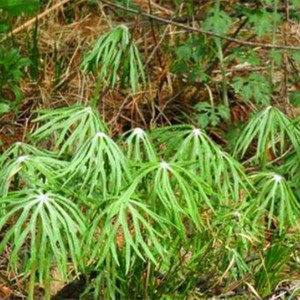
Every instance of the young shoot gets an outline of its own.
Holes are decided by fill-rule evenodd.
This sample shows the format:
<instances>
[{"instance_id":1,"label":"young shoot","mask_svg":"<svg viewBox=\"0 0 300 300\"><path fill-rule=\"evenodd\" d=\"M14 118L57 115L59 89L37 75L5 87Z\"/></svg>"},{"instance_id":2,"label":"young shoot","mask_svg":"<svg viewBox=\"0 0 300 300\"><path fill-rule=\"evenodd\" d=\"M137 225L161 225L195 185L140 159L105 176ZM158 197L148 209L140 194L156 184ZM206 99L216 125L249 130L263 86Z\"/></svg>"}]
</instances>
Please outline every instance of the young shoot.
<instances>
[{"instance_id":1,"label":"young shoot","mask_svg":"<svg viewBox=\"0 0 300 300\"><path fill-rule=\"evenodd\" d=\"M125 134L127 135L126 136L125 143L126 151L126 155L127 159L135 164L138 164L146 162L152 162L158 159L157 156L155 148L146 132L142 129L140 128L136 128Z\"/></svg>"}]
</instances>

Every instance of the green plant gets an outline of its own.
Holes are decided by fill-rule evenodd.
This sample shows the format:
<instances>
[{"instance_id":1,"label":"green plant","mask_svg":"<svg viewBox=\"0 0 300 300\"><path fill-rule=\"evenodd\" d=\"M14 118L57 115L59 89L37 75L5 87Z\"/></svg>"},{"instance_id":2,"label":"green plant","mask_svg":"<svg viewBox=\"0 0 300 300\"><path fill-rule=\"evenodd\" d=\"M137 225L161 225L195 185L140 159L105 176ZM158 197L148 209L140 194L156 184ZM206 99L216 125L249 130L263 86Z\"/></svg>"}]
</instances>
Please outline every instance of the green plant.
<instances>
[{"instance_id":1,"label":"green plant","mask_svg":"<svg viewBox=\"0 0 300 300\"><path fill-rule=\"evenodd\" d=\"M212 105L207 102L201 102L195 105L196 115L197 122L200 127L205 129L209 126L216 127L222 120L226 120L230 119L230 111L228 107L222 104L215 106Z\"/></svg>"},{"instance_id":2,"label":"green plant","mask_svg":"<svg viewBox=\"0 0 300 300\"><path fill-rule=\"evenodd\" d=\"M24 75L24 68L30 64L30 60L21 56L20 52L16 49L12 48L13 49L8 49L0 46L0 99L3 103L1 103L2 108L4 107L6 111L8 110L8 106L12 109L16 109L18 105L22 102L22 93L20 87L19 89L19 84L21 79ZM5 89L8 89L14 94L15 102L10 102L5 93Z\"/></svg>"},{"instance_id":3,"label":"green plant","mask_svg":"<svg viewBox=\"0 0 300 300\"><path fill-rule=\"evenodd\" d=\"M0 9L1 9L7 12L11 15L17 16L22 14L24 13L29 14L33 13L38 9L40 4L38 0L26 0L25 4L23 0L3 0L0 4Z\"/></svg>"},{"instance_id":4,"label":"green plant","mask_svg":"<svg viewBox=\"0 0 300 300\"><path fill-rule=\"evenodd\" d=\"M108 199L111 203L103 210L100 208L95 210L95 214L90 229L87 231L86 244L88 248L93 247L92 254L87 253L90 257L89 261L93 263L96 259L96 267L100 267L110 253L111 257L115 260L116 264L119 265L120 256L125 259L126 269L126 273L128 273L137 256L144 261L149 259L156 264L157 256L162 257L167 251L162 245L162 239L166 239L169 231L166 225L170 225L168 221L156 214L144 204L137 197L125 192L120 198L114 199ZM97 233L99 227L102 228L100 236Z\"/></svg>"},{"instance_id":5,"label":"green plant","mask_svg":"<svg viewBox=\"0 0 300 300\"><path fill-rule=\"evenodd\" d=\"M300 92L298 91L292 91L290 94L290 100L291 104L295 106L295 107L299 107L300 105Z\"/></svg>"},{"instance_id":6,"label":"green plant","mask_svg":"<svg viewBox=\"0 0 300 300\"><path fill-rule=\"evenodd\" d=\"M208 18L206 18L204 23L204 27L206 30L210 30L218 34L223 34L227 33L231 25L232 21L230 17L228 16L224 10L220 9L220 1L218 0L215 3L215 7L211 9Z\"/></svg>"},{"instance_id":7,"label":"green plant","mask_svg":"<svg viewBox=\"0 0 300 300\"><path fill-rule=\"evenodd\" d=\"M207 74L205 74L205 69L203 63L205 59L208 54L204 39L202 37L198 38L192 37L194 38L187 39L183 45L179 45L175 50L175 58L172 67L172 71L179 75L183 76L187 78L188 82L195 82L200 79L201 81L205 82L208 78Z\"/></svg>"},{"instance_id":8,"label":"green plant","mask_svg":"<svg viewBox=\"0 0 300 300\"><path fill-rule=\"evenodd\" d=\"M219 269L223 272L220 280L226 277L229 272L233 277L237 279L241 278L250 272L251 265L247 261L253 250L257 245L262 236L262 227L260 223L253 222L253 215L248 211L249 203L242 201L238 203L233 203L226 205L220 205L216 213L216 217L211 225L212 235L214 243L218 244L220 248L219 250L220 258Z\"/></svg>"},{"instance_id":9,"label":"green plant","mask_svg":"<svg viewBox=\"0 0 300 300\"><path fill-rule=\"evenodd\" d=\"M64 181L64 185L68 184L75 177L82 179L82 175L84 175L84 181L81 180L81 189L88 185L89 194L92 194L96 189L100 189L104 196L108 192L111 194L118 194L118 193L124 184L124 181L128 180L130 176L126 161L122 152L117 145L108 135L103 132L98 132L84 143L81 146L75 154L72 160L63 172L59 172L58 177L65 178L66 175L68 179Z\"/></svg>"},{"instance_id":10,"label":"green plant","mask_svg":"<svg viewBox=\"0 0 300 300\"><path fill-rule=\"evenodd\" d=\"M128 190L130 195L140 187L142 194L147 197L150 208L155 212L173 221L176 226L180 229L180 233L183 234L185 230L183 224L187 216L199 229L202 225L202 221L199 214L197 212L205 205L206 205L213 210L213 204L208 197L212 192L209 186L203 181L195 176L178 163L168 163L164 161L159 162L149 163L145 164L141 170L137 174ZM163 213L159 211L162 209Z\"/></svg>"},{"instance_id":11,"label":"green plant","mask_svg":"<svg viewBox=\"0 0 300 300\"><path fill-rule=\"evenodd\" d=\"M271 92L271 88L265 76L258 74L253 73L248 77L235 77L232 84L236 92L242 96L242 100L247 101L253 99L258 105L262 104L267 106L270 102Z\"/></svg>"},{"instance_id":12,"label":"green plant","mask_svg":"<svg viewBox=\"0 0 300 300\"><path fill-rule=\"evenodd\" d=\"M247 11L246 14L247 15L249 19L249 23L253 25L256 34L260 37L264 36L267 33L272 31L273 30L273 26L272 22L274 18L279 19L280 18L275 9L275 15L263 8L260 8L252 11ZM273 2L275 3L277 1L276 0Z\"/></svg>"},{"instance_id":13,"label":"green plant","mask_svg":"<svg viewBox=\"0 0 300 300\"><path fill-rule=\"evenodd\" d=\"M15 105L13 91L6 80L1 91L7 99L0 106L2 144L0 158L0 294L7 289L12 291L10 297L62 299L64 290L75 291L74 299L146 299L271 298L288 282L292 286L285 295L290 299L298 296L299 261L300 205L299 173L300 139L298 110L299 55L294 30L299 17L297 0L281 2L277 0L241 1L190 1L145 1L139 8L131 1L65 1L49 6L47 1L40 1L41 8L46 9L37 19L31 33L27 34L35 19L22 20L23 14L33 12L38 8L38 0L3 0L0 4L0 35L4 56L18 48L19 58L27 54L32 59L29 68L19 63L17 54L4 62L9 81L17 74L16 86L26 88L23 110L12 123L5 114ZM94 33L101 35L92 45L90 51L77 43L95 38ZM98 111L100 102L106 120L113 118L109 128ZM55 295L52 289L59 280L64 288ZM32 108L54 107L35 112L36 118L32 124ZM38 27L45 14L49 19L48 26ZM17 143L6 149L7 145L19 138L29 143ZM103 33L104 23L118 25ZM24 70L29 70L34 81L28 82ZM62 27L58 39L55 25ZM73 105L61 107L67 101ZM25 34L27 43L20 40Z\"/></svg>"},{"instance_id":14,"label":"green plant","mask_svg":"<svg viewBox=\"0 0 300 300\"><path fill-rule=\"evenodd\" d=\"M276 285L281 281L279 280L283 275L284 271L284 267L289 260L290 262L293 249L289 246L284 245L284 241L279 241L271 246L264 255L264 259L261 262L260 268L256 274L255 279L257 288L261 293L262 295L266 295L272 292Z\"/></svg>"},{"instance_id":15,"label":"green plant","mask_svg":"<svg viewBox=\"0 0 300 300\"><path fill-rule=\"evenodd\" d=\"M280 168L282 173L284 173L290 180L294 180L297 181L300 175L300 167L299 154L296 152L291 152L286 158L283 165Z\"/></svg>"},{"instance_id":16,"label":"green plant","mask_svg":"<svg viewBox=\"0 0 300 300\"><path fill-rule=\"evenodd\" d=\"M233 154L241 158L245 156L246 152L253 143L256 144L256 149L254 155L250 158L255 162L260 162L265 166L272 156L284 155L290 145L298 152L300 148L299 145L299 140L300 134L299 130L289 117L285 116L279 109L269 106L253 115L249 122L242 130L237 140Z\"/></svg>"},{"instance_id":17,"label":"green plant","mask_svg":"<svg viewBox=\"0 0 300 300\"><path fill-rule=\"evenodd\" d=\"M7 266L15 271L20 270L19 260L23 250L29 242L29 257L23 261L24 266L23 275L25 278L30 275L28 299L35 299L34 294L34 286L37 279L39 283L45 283L45 299L50 299L50 283L51 279L50 270L54 261L63 278L67 278L69 272L68 268L68 264L71 260L74 271L78 273L78 267L80 263L79 259L81 255L80 236L85 230L85 225L84 218L78 207L65 197L57 193L53 192L36 189L23 189L25 190L13 192L6 196L0 198L1 209L2 211L0 225L0 229L14 221L6 233L0 244L0 250L2 253L5 248L10 246L12 251Z\"/></svg>"},{"instance_id":18,"label":"green plant","mask_svg":"<svg viewBox=\"0 0 300 300\"><path fill-rule=\"evenodd\" d=\"M127 159L135 164L157 160L157 154L154 146L147 134L143 129L139 128L136 128L126 133L126 138L125 143L127 150Z\"/></svg>"},{"instance_id":19,"label":"green plant","mask_svg":"<svg viewBox=\"0 0 300 300\"><path fill-rule=\"evenodd\" d=\"M58 108L54 110L48 110L40 111L40 116L34 120L37 122L47 122L39 128L32 134L32 138L37 142L50 138L54 138L54 150L59 150L59 154L64 154L77 149L88 137L93 136L98 132L106 132L107 128L100 118L97 110L90 107L84 107L80 105L76 105L68 107Z\"/></svg>"},{"instance_id":20,"label":"green plant","mask_svg":"<svg viewBox=\"0 0 300 300\"><path fill-rule=\"evenodd\" d=\"M36 186L42 186L44 182L53 182L56 174L56 171L66 166L66 162L61 161L56 159L52 153L45 151L45 152L25 143L18 142L11 146L0 158L0 196L8 195L9 190L14 190L25 186L29 188Z\"/></svg>"},{"instance_id":21,"label":"green plant","mask_svg":"<svg viewBox=\"0 0 300 300\"><path fill-rule=\"evenodd\" d=\"M52 183L55 176L55 172L60 169L67 164L48 155L38 156L22 155L17 158L3 165L0 174L1 177L0 182L0 195L6 195L8 192L12 184L14 185L14 189L16 189L20 186L26 185L30 187L33 185L40 186L38 185L43 185L44 182Z\"/></svg>"},{"instance_id":22,"label":"green plant","mask_svg":"<svg viewBox=\"0 0 300 300\"><path fill-rule=\"evenodd\" d=\"M145 81L145 77L143 67L138 48L132 39L128 28L124 25L119 25L107 33L101 36L94 46L91 52L86 55L82 63L82 67L84 71L92 71L98 78L93 102L98 102L99 92L101 87L109 87L114 88L120 78L122 87L123 86L128 83L134 94L138 89L138 84L140 80L144 83Z\"/></svg>"},{"instance_id":23,"label":"green plant","mask_svg":"<svg viewBox=\"0 0 300 300\"><path fill-rule=\"evenodd\" d=\"M10 246L13 254L7 262L8 268L16 272L21 272L17 261L23 261L22 250L29 247L29 260L24 261L24 278L28 283L28 297L33 299L35 284L43 285L46 299L50 297L51 268L59 268L61 279L67 282L79 273L90 278L82 298L92 295L96 300L100 297L114 298L139 297L164 297L169 294L190 295L198 277L210 272L211 278L207 278L208 290L226 280L230 282L241 281L253 273L253 283L261 293L265 293L261 283L266 281L261 276L271 276L270 271L265 275L258 275L263 272L264 255L260 264L252 263L249 257L267 247L264 234L270 230L282 238L292 230L298 230L297 223L300 218L298 200L289 181L274 173L259 173L249 176L241 164L228 154L202 130L189 125L173 126L157 129L149 134L139 128L131 130L120 138L118 144L104 132L94 130L106 127L93 109L78 106L41 113L40 122L44 123L32 136L39 142L56 135L55 152L45 151L24 143L17 143L3 153L0 160L1 171L0 226L5 232L0 249L1 253ZM164 284L158 284L156 277L159 272ZM281 267L286 266L288 260L279 262ZM41 256L37 256L37 247L41 247ZM266 279L278 283L278 277ZM283 114L276 110L275 117ZM138 288L130 289L137 284ZM69 272L68 265L73 271Z\"/></svg>"},{"instance_id":24,"label":"green plant","mask_svg":"<svg viewBox=\"0 0 300 300\"><path fill-rule=\"evenodd\" d=\"M11 110L17 111L18 106L22 103L23 94L20 88L20 80L25 77L26 68L31 65L31 60L29 58L22 55L19 48L15 46L15 43L9 43L5 44L1 42L0 49L0 115L8 112ZM3 0L0 4L0 11L1 15L0 20L0 39L7 33L10 28L11 18L15 16L21 16L25 14L33 14L39 7L39 0L27 0L25 4L23 0ZM14 98L10 97L12 92Z\"/></svg>"},{"instance_id":25,"label":"green plant","mask_svg":"<svg viewBox=\"0 0 300 300\"><path fill-rule=\"evenodd\" d=\"M173 128L177 131L172 132L173 127L163 130L162 133L166 139L170 149L174 148L172 152L174 161L191 161L190 165L186 166L197 176L199 176L206 182L207 182L223 195L222 197L222 201L226 202L231 200L240 201L242 191L249 193L249 189L251 189L251 184L241 165L227 153L222 150L202 129L185 126L181 126Z\"/></svg>"},{"instance_id":26,"label":"green plant","mask_svg":"<svg viewBox=\"0 0 300 300\"><path fill-rule=\"evenodd\" d=\"M288 181L282 176L273 172L263 172L253 175L253 178L256 188L260 192L257 196L251 200L251 209L253 209L256 221L257 219L266 217L267 227L269 230L274 223L279 230L280 234L292 227L297 225L300 215L300 205L292 190Z\"/></svg>"},{"instance_id":27,"label":"green plant","mask_svg":"<svg viewBox=\"0 0 300 300\"><path fill-rule=\"evenodd\" d=\"M8 113L10 110L10 106L8 104L4 103L0 103L0 116L3 114Z\"/></svg>"}]
</instances>

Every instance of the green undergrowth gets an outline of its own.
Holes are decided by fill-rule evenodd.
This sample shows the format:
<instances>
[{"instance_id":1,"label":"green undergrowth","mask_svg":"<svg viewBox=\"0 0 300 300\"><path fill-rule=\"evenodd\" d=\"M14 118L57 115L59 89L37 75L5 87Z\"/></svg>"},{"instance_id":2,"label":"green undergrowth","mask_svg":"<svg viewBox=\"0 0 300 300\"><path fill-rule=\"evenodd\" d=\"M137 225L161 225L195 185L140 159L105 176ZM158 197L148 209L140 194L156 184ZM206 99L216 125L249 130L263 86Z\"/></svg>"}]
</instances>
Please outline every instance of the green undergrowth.
<instances>
[{"instance_id":1,"label":"green undergrowth","mask_svg":"<svg viewBox=\"0 0 300 300\"><path fill-rule=\"evenodd\" d=\"M283 290L288 300L300 295L300 229L300 122L299 113L299 52L295 35L299 18L300 0L220 1L162 1L154 6L151 0L141 8L135 5L136 1L64 1L55 5L50 1L26 0L6 0L0 3L0 134L6 139L16 124L24 129L23 137L28 143L16 142L0 154L0 296L3 286L24 299L60 299L55 286L73 290L76 299L195 299L234 296L238 299L273 299ZM60 38L49 32L62 28ZM35 22L22 18L39 15ZM75 99L70 106L60 106L70 99ZM133 128L133 124L145 124L144 128ZM131 128L121 135L122 128ZM35 109L56 106L47 110Z\"/></svg>"},{"instance_id":2,"label":"green undergrowth","mask_svg":"<svg viewBox=\"0 0 300 300\"><path fill-rule=\"evenodd\" d=\"M30 136L31 144L18 142L0 155L0 228L2 235L0 254L9 253L6 266L10 272L21 275L28 292L28 299L34 299L37 286L43 287L45 300L51 298L51 284L57 280L67 283L79 276L85 276L87 283L80 298L130 299L170 299L192 296L207 297L222 287L222 293L233 290L233 285L241 289L250 297L265 297L283 282L292 282L299 274L299 219L300 215L299 194L299 170L290 160L299 161L299 150L300 132L296 123L274 107L268 107L254 115L241 131L233 148L226 151L203 130L189 125L177 125L160 128L147 132L140 128L130 130L117 140L111 138L106 125L94 108L77 105L51 110L41 111L36 119L37 129ZM46 140L50 146L47 150L41 146ZM269 159L269 152L280 159ZM256 149L251 149L250 144L255 144Z\"/></svg>"}]
</instances>

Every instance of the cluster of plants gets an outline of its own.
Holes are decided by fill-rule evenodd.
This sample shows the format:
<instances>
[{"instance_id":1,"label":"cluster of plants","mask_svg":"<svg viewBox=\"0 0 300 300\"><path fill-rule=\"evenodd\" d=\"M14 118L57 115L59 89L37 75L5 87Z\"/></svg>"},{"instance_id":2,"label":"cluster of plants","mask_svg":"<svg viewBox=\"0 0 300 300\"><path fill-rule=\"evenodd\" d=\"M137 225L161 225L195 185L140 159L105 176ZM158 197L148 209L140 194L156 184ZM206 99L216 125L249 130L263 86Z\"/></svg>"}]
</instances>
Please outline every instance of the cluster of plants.
<instances>
[{"instance_id":1,"label":"cluster of plants","mask_svg":"<svg viewBox=\"0 0 300 300\"><path fill-rule=\"evenodd\" d=\"M278 109L270 106L255 114L239 135L234 149L229 153L216 144L204 130L188 125L175 125L154 130L149 133L140 128L132 129L116 141L110 137L107 128L96 109L91 106L74 106L42 111L36 120L40 125L31 136L32 144L17 142L1 155L0 166L1 217L0 224L2 235L0 246L1 253L9 252L8 268L28 280L28 299L34 299L34 291L37 283L44 287L46 299L50 299L51 281L56 280L68 281L80 274L92 276L81 297L93 294L95 300L101 297L118 299L139 298L158 299L192 294L209 295L219 284L228 287L234 282L255 295L265 296L273 291L282 280L288 280L286 273L288 268L292 280L294 274L299 274L298 264L300 207L299 202L299 179L300 131L298 126ZM254 141L256 145L248 159L250 165L261 166L259 170L246 170L239 160L245 156ZM43 149L37 146L45 139L52 143L50 149ZM270 160L270 153L284 161L280 165L276 159ZM54 268L59 271L59 278L52 278ZM288 157L283 156L291 148Z\"/></svg>"},{"instance_id":2,"label":"cluster of plants","mask_svg":"<svg viewBox=\"0 0 300 300\"><path fill-rule=\"evenodd\" d=\"M245 298L264 299L285 288L286 299L294 299L300 292L300 258L299 254L300 222L300 118L288 113L287 107L298 108L298 91L286 91L283 103L277 100L284 88L274 79L278 68L288 59L297 71L299 53L294 50L270 50L267 54L269 65L264 67L263 72L252 72L246 76L228 76L227 72L235 63L252 68L261 66L265 53L251 46L234 48L218 36L228 36L237 26L234 37L250 30L259 39L271 34L271 44L276 44L277 30L285 20L279 10L280 1L263 0L258 3L239 4L235 0L230 9L219 1L209 2L206 18L200 18L204 30L218 35L210 37L195 33L185 35L180 39L162 41L161 51L172 58L169 70L177 84L182 84L188 91L192 86L201 87L191 97L198 100L199 92L207 91L208 96L195 104L190 115L182 112L167 126L133 127L115 136L99 110L99 104L108 90L118 90L133 97L149 87L153 78L154 51L148 60L129 26L123 24L114 26L99 37L83 55L77 70L94 79L94 89L89 102L84 105L80 100L68 106L60 104L54 108L36 110L30 123L34 129L27 133L26 142L16 142L0 154L0 254L3 258L10 287L18 289L14 294L27 299L52 299L53 285L58 282L75 290L77 299L183 299L238 295ZM17 116L22 97L20 81L28 68L31 80L39 73L37 22L33 34L32 58L24 58L18 49L3 45L0 57L0 115L14 110ZM5 14L0 36L8 34L8 19L37 10L38 2L29 0L26 7L18 0L6 0L0 8ZM181 9L191 17L197 16L197 7L193 1L182 4L175 0L170 4L178 16ZM232 121L234 100L248 109L247 120L241 124ZM115 13L123 18L130 17L133 11L139 12L132 1L119 1L125 10L116 9ZM299 0L291 0L290 18L297 20ZM293 73L285 84L291 84L299 78L298 72ZM218 66L219 79L210 71ZM12 277L22 281L21 290ZM12 93L13 99L4 98ZM75 286L78 280L83 286Z\"/></svg>"}]
</instances>

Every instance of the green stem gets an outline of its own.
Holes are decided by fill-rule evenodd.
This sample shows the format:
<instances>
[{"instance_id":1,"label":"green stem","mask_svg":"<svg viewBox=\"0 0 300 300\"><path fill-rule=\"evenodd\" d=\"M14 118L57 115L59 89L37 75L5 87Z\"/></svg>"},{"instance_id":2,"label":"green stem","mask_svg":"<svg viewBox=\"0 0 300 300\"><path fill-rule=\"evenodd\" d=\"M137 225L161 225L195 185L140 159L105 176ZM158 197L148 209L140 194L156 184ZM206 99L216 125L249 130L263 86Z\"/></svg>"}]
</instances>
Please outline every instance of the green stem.
<instances>
[{"instance_id":1,"label":"green stem","mask_svg":"<svg viewBox=\"0 0 300 300\"><path fill-rule=\"evenodd\" d=\"M262 171L266 171L268 160L268 147L265 148L267 149L265 149L262 161Z\"/></svg>"},{"instance_id":2,"label":"green stem","mask_svg":"<svg viewBox=\"0 0 300 300\"><path fill-rule=\"evenodd\" d=\"M224 59L222 47L221 42L219 39L216 39L216 43L218 51L218 53L220 64L222 79L222 95L225 106L229 107L228 92L226 78L226 69L224 63Z\"/></svg>"},{"instance_id":3,"label":"green stem","mask_svg":"<svg viewBox=\"0 0 300 300\"><path fill-rule=\"evenodd\" d=\"M31 271L30 276L29 286L28 291L28 298L26 299L30 300L34 300L35 283L36 271L37 267L36 269L36 264L34 264Z\"/></svg>"},{"instance_id":4,"label":"green stem","mask_svg":"<svg viewBox=\"0 0 300 300\"><path fill-rule=\"evenodd\" d=\"M218 55L219 60L220 64L222 79L222 96L224 104L227 107L229 107L228 93L227 91L226 72L225 66L224 63L224 57L223 52L221 39L217 38L215 38L215 42L217 47ZM215 10L218 11L220 10L220 0L217 0L215 3Z\"/></svg>"},{"instance_id":5,"label":"green stem","mask_svg":"<svg viewBox=\"0 0 300 300\"><path fill-rule=\"evenodd\" d=\"M47 300L51 300L51 279L50 275L51 269L51 257L49 257L46 261L45 279L44 288L45 292L44 299Z\"/></svg>"},{"instance_id":6,"label":"green stem","mask_svg":"<svg viewBox=\"0 0 300 300\"><path fill-rule=\"evenodd\" d=\"M276 38L277 24L276 17L278 6L278 0L274 0L273 16L273 20L272 37L272 44L275 45L276 43ZM275 61L273 56L271 63L271 69L270 76L271 86L273 83L274 73L275 65Z\"/></svg>"},{"instance_id":7,"label":"green stem","mask_svg":"<svg viewBox=\"0 0 300 300\"><path fill-rule=\"evenodd\" d=\"M98 106L99 99L100 95L100 91L102 86L101 84L102 78L100 75L98 75L96 84L91 103L92 108L96 109Z\"/></svg>"}]
</instances>

